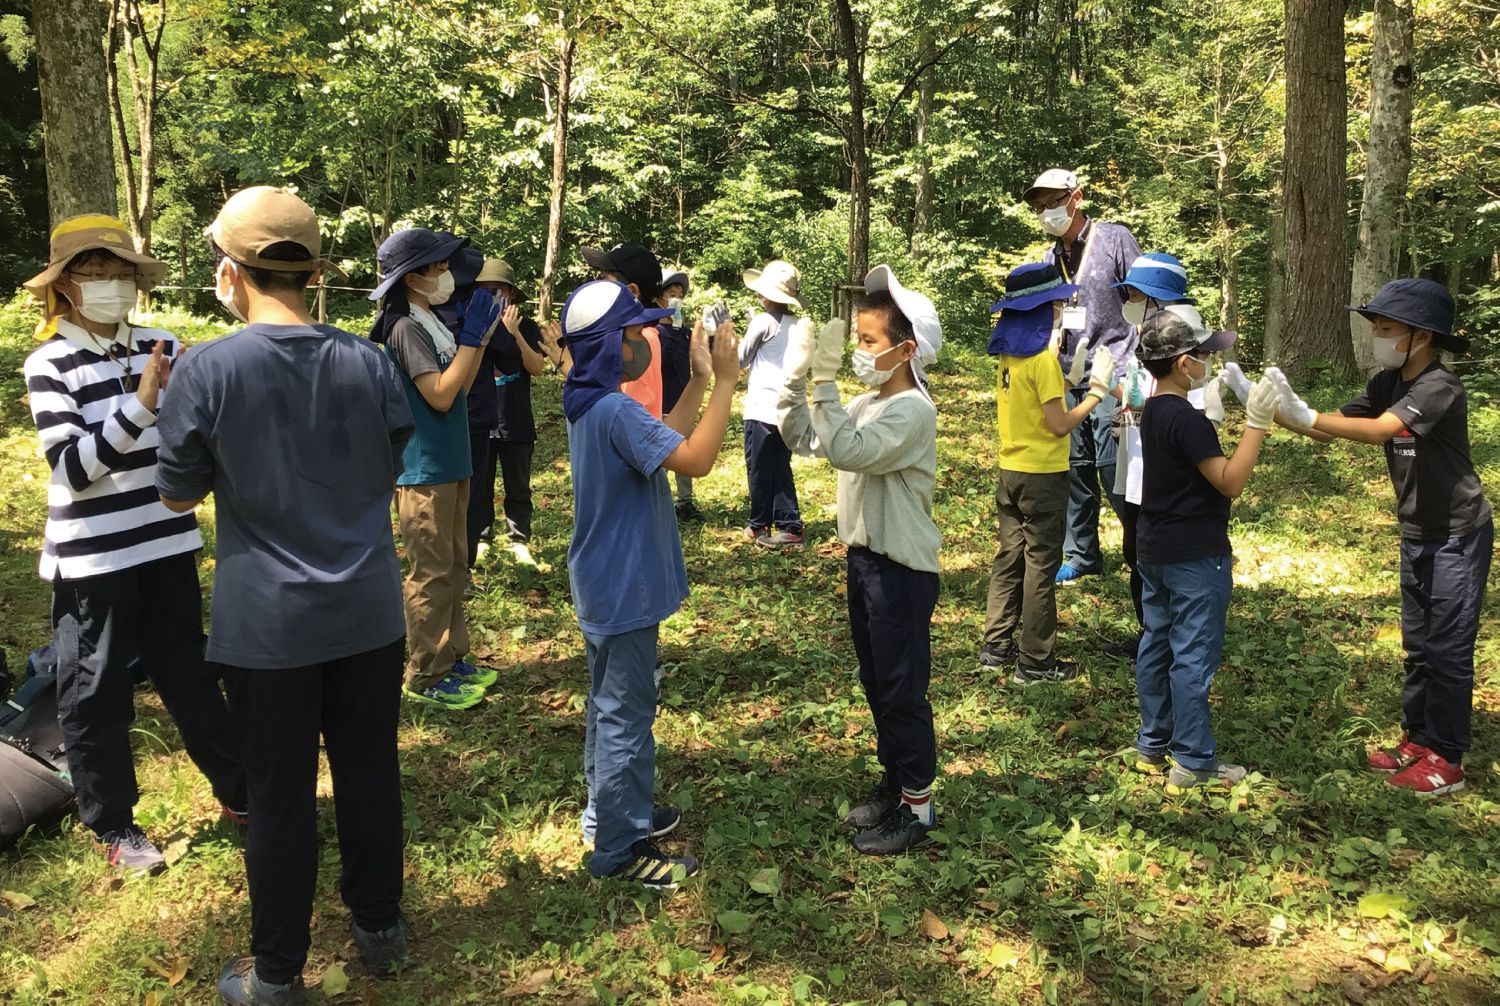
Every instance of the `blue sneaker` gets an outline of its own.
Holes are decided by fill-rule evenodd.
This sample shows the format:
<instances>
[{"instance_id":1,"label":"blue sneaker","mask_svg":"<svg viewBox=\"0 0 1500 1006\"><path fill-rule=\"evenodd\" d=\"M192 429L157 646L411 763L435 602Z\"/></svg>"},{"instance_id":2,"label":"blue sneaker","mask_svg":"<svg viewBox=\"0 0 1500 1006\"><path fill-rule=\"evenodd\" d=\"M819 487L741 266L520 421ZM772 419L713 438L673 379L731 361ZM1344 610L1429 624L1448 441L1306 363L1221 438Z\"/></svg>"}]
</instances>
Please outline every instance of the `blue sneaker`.
<instances>
[{"instance_id":1,"label":"blue sneaker","mask_svg":"<svg viewBox=\"0 0 1500 1006\"><path fill-rule=\"evenodd\" d=\"M498 672L491 668L482 668L459 658L455 662L449 676L456 679L460 682L483 690L494 684L498 677Z\"/></svg>"},{"instance_id":2,"label":"blue sneaker","mask_svg":"<svg viewBox=\"0 0 1500 1006\"><path fill-rule=\"evenodd\" d=\"M418 691L403 687L403 693L409 700L442 708L456 711L469 709L483 700L484 690L464 683L450 673L433 685Z\"/></svg>"},{"instance_id":3,"label":"blue sneaker","mask_svg":"<svg viewBox=\"0 0 1500 1006\"><path fill-rule=\"evenodd\" d=\"M1081 572L1070 564L1065 561L1059 568L1055 576L1055 583L1058 585L1066 585L1074 582L1087 574Z\"/></svg>"},{"instance_id":4,"label":"blue sneaker","mask_svg":"<svg viewBox=\"0 0 1500 1006\"><path fill-rule=\"evenodd\" d=\"M286 985L275 985L263 982L255 972L255 957L244 957L228 961L221 970L217 989L222 1000L231 1006L303 1006L307 1001L303 980L299 975Z\"/></svg>"}]
</instances>

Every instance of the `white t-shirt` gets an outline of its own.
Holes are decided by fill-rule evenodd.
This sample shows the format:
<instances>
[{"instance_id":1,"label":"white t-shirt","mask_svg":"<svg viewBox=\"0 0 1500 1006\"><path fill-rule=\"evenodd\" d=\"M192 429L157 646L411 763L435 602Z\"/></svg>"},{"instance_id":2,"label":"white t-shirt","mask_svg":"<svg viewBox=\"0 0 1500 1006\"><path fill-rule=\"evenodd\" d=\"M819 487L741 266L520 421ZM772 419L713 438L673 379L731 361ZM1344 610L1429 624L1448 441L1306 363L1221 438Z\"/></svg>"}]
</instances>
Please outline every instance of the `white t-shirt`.
<instances>
[{"instance_id":1,"label":"white t-shirt","mask_svg":"<svg viewBox=\"0 0 1500 1006\"><path fill-rule=\"evenodd\" d=\"M1138 506L1141 502L1144 471L1138 414L1123 426L1120 449L1123 453L1123 462L1117 464L1115 492L1124 496L1126 502ZM1138 372L1144 396L1149 399L1155 390L1156 380L1142 367ZM1190 390L1186 396L1190 404L1201 412L1205 407L1204 390Z\"/></svg>"},{"instance_id":2,"label":"white t-shirt","mask_svg":"<svg viewBox=\"0 0 1500 1006\"><path fill-rule=\"evenodd\" d=\"M784 384L783 363L791 329L797 320L796 316L788 311L779 321L768 312L760 312L753 318L740 345L740 359L742 367L748 366L747 388L744 399L743 418L775 425L778 421L778 402Z\"/></svg>"}]
</instances>

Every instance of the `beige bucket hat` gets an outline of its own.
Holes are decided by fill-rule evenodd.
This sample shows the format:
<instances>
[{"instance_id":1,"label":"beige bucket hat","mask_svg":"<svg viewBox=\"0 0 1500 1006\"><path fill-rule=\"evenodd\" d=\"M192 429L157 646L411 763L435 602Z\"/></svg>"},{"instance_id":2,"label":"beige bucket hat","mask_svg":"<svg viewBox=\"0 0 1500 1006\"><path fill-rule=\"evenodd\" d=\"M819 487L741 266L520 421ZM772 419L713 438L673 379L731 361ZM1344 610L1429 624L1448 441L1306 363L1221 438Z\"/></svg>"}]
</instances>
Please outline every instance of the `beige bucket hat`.
<instances>
[{"instance_id":1,"label":"beige bucket hat","mask_svg":"<svg viewBox=\"0 0 1500 1006\"><path fill-rule=\"evenodd\" d=\"M806 307L800 297L800 272L796 267L783 260L771 260L761 269L745 270L742 275L746 287L776 303Z\"/></svg>"}]
</instances>

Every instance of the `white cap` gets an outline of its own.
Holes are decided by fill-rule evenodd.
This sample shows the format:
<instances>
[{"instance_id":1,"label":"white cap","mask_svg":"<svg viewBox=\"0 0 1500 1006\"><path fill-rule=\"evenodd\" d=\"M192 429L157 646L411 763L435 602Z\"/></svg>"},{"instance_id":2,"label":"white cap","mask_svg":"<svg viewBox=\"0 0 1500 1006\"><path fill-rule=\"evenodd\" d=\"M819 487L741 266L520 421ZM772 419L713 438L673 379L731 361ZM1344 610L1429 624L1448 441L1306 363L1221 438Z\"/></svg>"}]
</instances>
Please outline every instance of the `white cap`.
<instances>
[{"instance_id":1,"label":"white cap","mask_svg":"<svg viewBox=\"0 0 1500 1006\"><path fill-rule=\"evenodd\" d=\"M1055 190L1070 191L1078 188L1078 181L1075 172L1060 168L1050 168L1041 173L1023 195L1023 200L1028 203L1032 201L1035 193L1044 190Z\"/></svg>"},{"instance_id":2,"label":"white cap","mask_svg":"<svg viewBox=\"0 0 1500 1006\"><path fill-rule=\"evenodd\" d=\"M881 264L872 269L865 277L864 284L866 293L888 292L898 308L911 324L917 345L917 353L913 360L913 368L920 384L926 391L926 383L923 367L936 361L942 342L941 324L934 306L928 297L901 285L888 265Z\"/></svg>"}]
</instances>

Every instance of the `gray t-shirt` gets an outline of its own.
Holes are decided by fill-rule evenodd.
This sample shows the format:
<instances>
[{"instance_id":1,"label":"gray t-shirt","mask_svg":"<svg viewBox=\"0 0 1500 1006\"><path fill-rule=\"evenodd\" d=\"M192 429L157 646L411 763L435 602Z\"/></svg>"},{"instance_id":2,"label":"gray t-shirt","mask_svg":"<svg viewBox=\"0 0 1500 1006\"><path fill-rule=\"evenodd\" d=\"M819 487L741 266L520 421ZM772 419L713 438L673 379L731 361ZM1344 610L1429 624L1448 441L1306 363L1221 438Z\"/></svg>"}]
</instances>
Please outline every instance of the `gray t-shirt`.
<instances>
[{"instance_id":1,"label":"gray t-shirt","mask_svg":"<svg viewBox=\"0 0 1500 1006\"><path fill-rule=\"evenodd\" d=\"M389 516L393 485L414 422L394 367L378 346L330 326L254 325L191 350L175 364L159 418L158 491L168 499L189 500L214 492L217 521L216 565L207 656L210 661L245 668L295 668L362 653L393 642L404 634L402 596Z\"/></svg>"}]
</instances>

